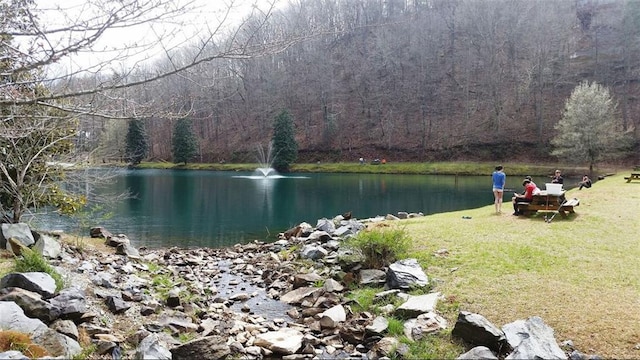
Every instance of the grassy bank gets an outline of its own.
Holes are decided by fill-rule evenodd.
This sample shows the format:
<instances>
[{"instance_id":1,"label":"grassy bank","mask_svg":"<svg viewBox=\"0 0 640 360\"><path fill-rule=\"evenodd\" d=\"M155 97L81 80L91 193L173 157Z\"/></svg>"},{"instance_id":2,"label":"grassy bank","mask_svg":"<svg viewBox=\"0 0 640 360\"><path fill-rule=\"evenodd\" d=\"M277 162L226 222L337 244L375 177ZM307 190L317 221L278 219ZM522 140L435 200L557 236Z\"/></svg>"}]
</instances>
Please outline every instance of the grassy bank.
<instances>
[{"instance_id":1,"label":"grassy bank","mask_svg":"<svg viewBox=\"0 0 640 360\"><path fill-rule=\"evenodd\" d=\"M448 299L440 305L447 319L454 324L459 309L479 313L498 326L537 315L553 328L558 342L571 339L577 348L584 352L594 352L609 358L640 358L640 351L636 348L640 340L640 314L637 310L640 303L640 238L640 183L625 183L622 172L598 182L590 189L568 191L568 196L581 199L575 213L565 220L559 216L547 224L541 214L529 218L512 216L511 204L507 202L502 214L495 215L493 205L476 209L432 215L399 223L413 239L413 255L427 266L427 274L437 282L436 288ZM440 257L433 255L440 249L448 249L448 256Z\"/></svg>"},{"instance_id":2,"label":"grassy bank","mask_svg":"<svg viewBox=\"0 0 640 360\"><path fill-rule=\"evenodd\" d=\"M327 163L305 164L292 164L291 172L346 173L372 173L395 174L447 174L470 175L489 175L494 169L496 163L460 162L430 162L411 163L407 162L397 163L389 162L377 165L367 164L362 165L356 162L350 163ZM574 176L579 176L588 172L589 168L563 164L534 164L504 163L506 173L510 175L518 175L545 176L552 175L555 169L562 169L565 175ZM176 164L165 162L147 162L139 164L138 168L177 169L232 171L253 171L260 165L256 163L250 164ZM596 170L595 175L610 173L616 170L612 167L604 167Z\"/></svg>"}]
</instances>

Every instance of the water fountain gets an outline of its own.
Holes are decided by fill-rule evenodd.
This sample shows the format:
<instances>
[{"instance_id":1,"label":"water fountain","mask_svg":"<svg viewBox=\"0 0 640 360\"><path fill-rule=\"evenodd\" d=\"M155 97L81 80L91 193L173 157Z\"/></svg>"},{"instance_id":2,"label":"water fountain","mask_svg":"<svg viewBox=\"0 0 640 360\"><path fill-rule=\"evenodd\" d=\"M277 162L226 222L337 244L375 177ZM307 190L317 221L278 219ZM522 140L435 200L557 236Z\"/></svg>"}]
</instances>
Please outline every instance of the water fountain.
<instances>
[{"instance_id":1,"label":"water fountain","mask_svg":"<svg viewBox=\"0 0 640 360\"><path fill-rule=\"evenodd\" d=\"M254 171L252 175L248 176L234 176L240 178L247 178L257 180L267 180L283 178L284 176L280 175L272 166L275 156L273 152L273 145L270 143L266 150L261 143L257 147L257 153L258 167Z\"/></svg>"},{"instance_id":2,"label":"water fountain","mask_svg":"<svg viewBox=\"0 0 640 360\"><path fill-rule=\"evenodd\" d=\"M275 159L275 154L273 154L273 144L270 142L268 146L266 152L262 144L258 144L257 148L258 164L258 168L254 171L258 175L262 175L262 177L277 176L278 174L276 170L272 166Z\"/></svg>"}]
</instances>

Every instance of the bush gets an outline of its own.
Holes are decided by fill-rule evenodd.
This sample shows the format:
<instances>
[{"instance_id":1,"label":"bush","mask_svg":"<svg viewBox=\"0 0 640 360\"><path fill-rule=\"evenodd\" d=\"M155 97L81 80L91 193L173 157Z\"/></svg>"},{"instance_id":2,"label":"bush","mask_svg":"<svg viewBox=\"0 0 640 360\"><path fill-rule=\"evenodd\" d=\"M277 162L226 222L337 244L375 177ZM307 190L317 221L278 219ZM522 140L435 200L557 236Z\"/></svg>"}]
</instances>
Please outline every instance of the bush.
<instances>
[{"instance_id":1,"label":"bush","mask_svg":"<svg viewBox=\"0 0 640 360\"><path fill-rule=\"evenodd\" d=\"M48 355L47 351L42 347L33 343L27 334L15 331L7 330L5 331L0 331L0 352L10 351L11 350L20 351L24 355L30 358L40 358Z\"/></svg>"},{"instance_id":2,"label":"bush","mask_svg":"<svg viewBox=\"0 0 640 360\"><path fill-rule=\"evenodd\" d=\"M365 257L365 266L369 268L374 268L378 269L389 265L392 263L405 257L411 245L411 241L404 229L386 229L384 230L374 230L362 231L352 238L347 241L347 245L357 248L361 250Z\"/></svg>"},{"instance_id":3,"label":"bush","mask_svg":"<svg viewBox=\"0 0 640 360\"><path fill-rule=\"evenodd\" d=\"M64 281L62 277L47 261L42 255L30 249L26 248L22 249L21 256L16 258L14 267L11 271L19 273L30 272L43 272L49 274L54 279L56 286L56 290L61 290L64 286Z\"/></svg>"}]
</instances>

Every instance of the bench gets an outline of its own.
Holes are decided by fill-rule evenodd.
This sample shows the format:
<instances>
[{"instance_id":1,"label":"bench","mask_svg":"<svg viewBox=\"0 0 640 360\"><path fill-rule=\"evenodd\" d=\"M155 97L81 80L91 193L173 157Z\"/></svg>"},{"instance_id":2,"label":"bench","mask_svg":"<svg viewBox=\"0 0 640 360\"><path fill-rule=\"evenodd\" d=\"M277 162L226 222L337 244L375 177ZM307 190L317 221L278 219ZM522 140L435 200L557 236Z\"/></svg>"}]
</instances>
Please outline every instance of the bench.
<instances>
[{"instance_id":1,"label":"bench","mask_svg":"<svg viewBox=\"0 0 640 360\"><path fill-rule=\"evenodd\" d=\"M542 193L544 194L534 195L532 203L520 202L516 203L517 211L525 215L530 215L540 211L543 212L558 212L562 217L566 217L570 213L575 213L574 207L579 206L580 200L576 198L565 200L564 193L560 195L549 195Z\"/></svg>"},{"instance_id":2,"label":"bench","mask_svg":"<svg viewBox=\"0 0 640 360\"><path fill-rule=\"evenodd\" d=\"M633 180L640 180L640 173L633 173L628 177L624 177L624 178L628 184L630 182Z\"/></svg>"}]
</instances>

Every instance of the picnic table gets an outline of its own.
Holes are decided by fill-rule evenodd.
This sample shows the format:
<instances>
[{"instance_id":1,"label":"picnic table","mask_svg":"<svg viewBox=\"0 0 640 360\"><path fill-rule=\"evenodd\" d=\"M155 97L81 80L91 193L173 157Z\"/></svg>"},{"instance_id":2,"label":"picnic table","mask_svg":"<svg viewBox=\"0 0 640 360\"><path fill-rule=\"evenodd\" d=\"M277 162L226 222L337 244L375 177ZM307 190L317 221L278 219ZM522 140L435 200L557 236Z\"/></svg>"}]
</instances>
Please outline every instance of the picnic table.
<instances>
[{"instance_id":1,"label":"picnic table","mask_svg":"<svg viewBox=\"0 0 640 360\"><path fill-rule=\"evenodd\" d=\"M574 207L579 205L580 201L576 198L566 200L565 191L558 195L548 194L547 191L542 191L534 196L533 194L533 199L531 203L521 202L516 203L519 212L525 215L530 215L539 211L544 212L558 212L562 217L566 217L570 213L574 213Z\"/></svg>"},{"instance_id":2,"label":"picnic table","mask_svg":"<svg viewBox=\"0 0 640 360\"><path fill-rule=\"evenodd\" d=\"M624 178L628 184L630 182L633 180L640 180L640 173L630 173L632 174L628 177L624 177Z\"/></svg>"}]
</instances>

